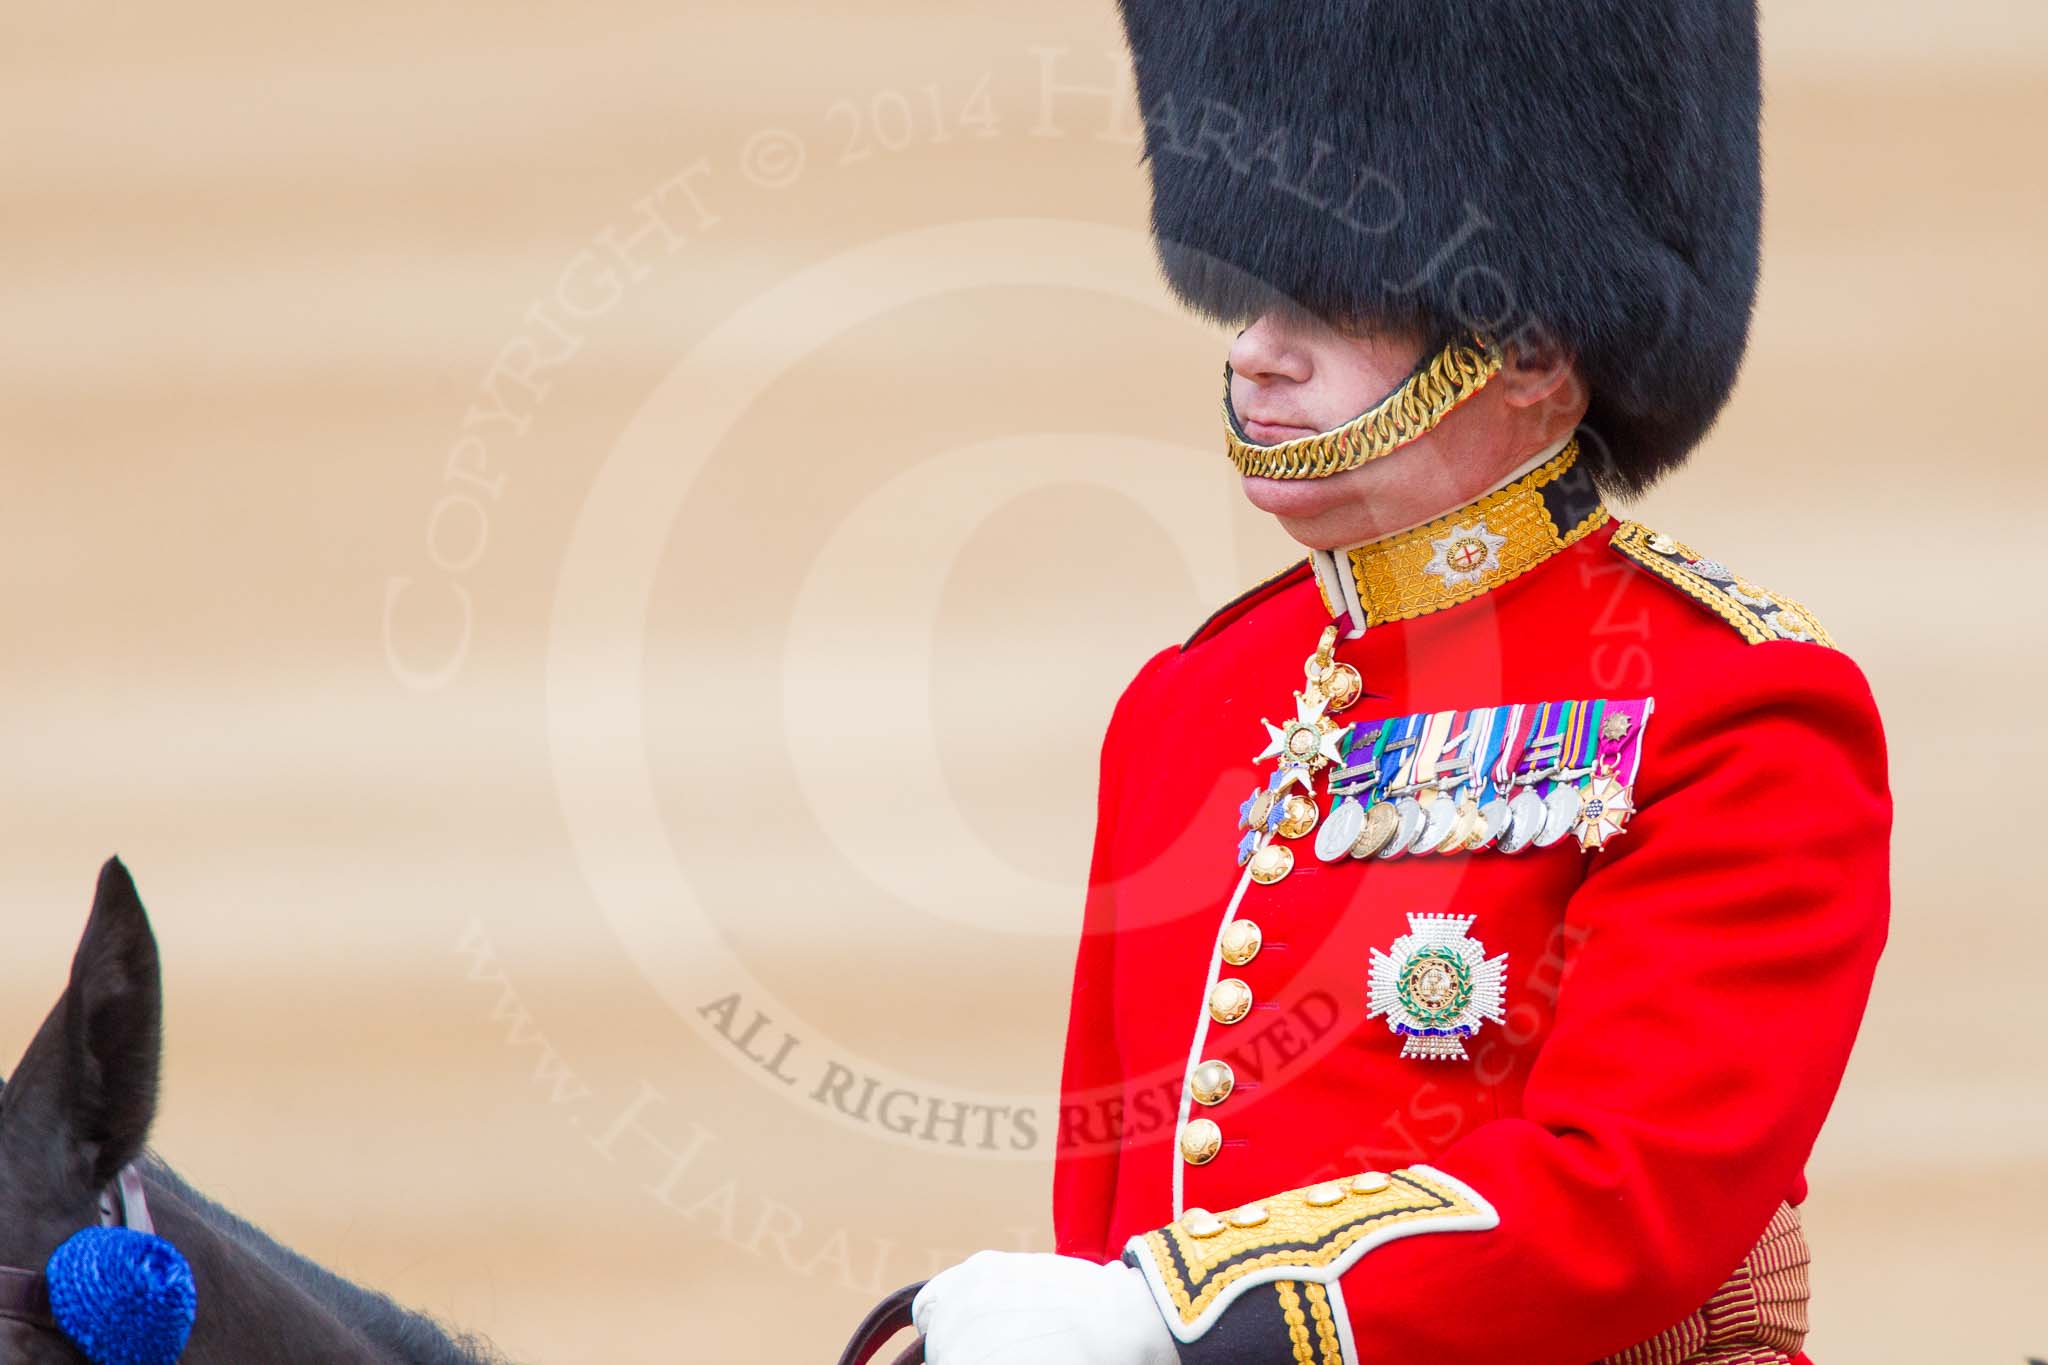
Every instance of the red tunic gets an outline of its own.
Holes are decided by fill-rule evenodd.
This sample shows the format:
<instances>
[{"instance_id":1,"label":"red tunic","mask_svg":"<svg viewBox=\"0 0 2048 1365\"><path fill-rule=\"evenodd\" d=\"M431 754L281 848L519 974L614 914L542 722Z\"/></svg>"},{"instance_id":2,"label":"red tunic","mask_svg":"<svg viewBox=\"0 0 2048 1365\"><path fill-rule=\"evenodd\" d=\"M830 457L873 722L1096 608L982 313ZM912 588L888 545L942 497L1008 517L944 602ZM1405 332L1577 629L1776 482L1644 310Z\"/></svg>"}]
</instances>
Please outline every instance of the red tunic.
<instances>
[{"instance_id":1,"label":"red tunic","mask_svg":"<svg viewBox=\"0 0 2048 1365\"><path fill-rule=\"evenodd\" d=\"M1683 1360L1709 1342L1753 1348L1742 1360L1784 1361L1804 1334L1803 1242L1795 1245L1805 1163L1841 1080L1887 929L1890 808L1883 734L1869 688L1855 664L1825 643L1759 637L1758 621L1683 591L1689 578L1611 545L1619 525L1595 513L1591 534L1468 602L1367 628L1335 649L1362 677L1366 694L1338 718L1366 722L1433 710L1599 697L1654 697L1627 831L1592 853L1570 838L1548 848L1323 863L1300 837L1291 875L1247 890L1236 914L1258 923L1263 946L1245 965L1222 969L1249 985L1254 1003L1241 1022L1201 1024L1222 919L1236 886L1240 803L1269 773L1262 720L1284 721L1331 610L1306 562L1232 604L1188 643L1154 655L1121 696L1102 749L1098 824L1066 1046L1054 1210L1058 1251L1104 1261L1193 1208L1224 1211L1327 1180L1427 1163L1490 1203L1497 1224L1386 1241L1329 1278L1359 1360L1580 1365L1643 1346L1627 1360ZM1411 913L1469 914L1487 955L1508 954L1503 1022L1481 1026L1464 1061L1410 1060L1384 1018L1367 1019L1368 958L1407 931ZM1183 1353L1190 1359L1339 1360L1320 1315L1302 1332L1249 1291ZM1221 1128L1221 1150L1203 1165L1184 1162L1177 1140L1197 1025L1237 1082L1220 1104L1190 1110ZM1749 1258L1798 1279L1801 1300L1758 1329L1700 1312Z\"/></svg>"}]
</instances>

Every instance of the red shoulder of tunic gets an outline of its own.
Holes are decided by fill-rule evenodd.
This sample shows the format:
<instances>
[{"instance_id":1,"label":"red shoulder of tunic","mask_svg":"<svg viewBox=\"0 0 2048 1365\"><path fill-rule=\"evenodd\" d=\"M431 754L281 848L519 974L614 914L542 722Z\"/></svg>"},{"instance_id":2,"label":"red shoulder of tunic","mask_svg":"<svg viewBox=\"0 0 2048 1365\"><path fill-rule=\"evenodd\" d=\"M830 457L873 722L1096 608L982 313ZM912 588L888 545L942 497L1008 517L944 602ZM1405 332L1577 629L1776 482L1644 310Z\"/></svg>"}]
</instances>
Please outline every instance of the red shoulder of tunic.
<instances>
[{"instance_id":1,"label":"red shoulder of tunic","mask_svg":"<svg viewBox=\"0 0 2048 1365\"><path fill-rule=\"evenodd\" d=\"M1247 590L1214 612L1181 646L1182 653L1211 638L1267 600L1311 576L1309 560L1305 557Z\"/></svg>"}]
</instances>

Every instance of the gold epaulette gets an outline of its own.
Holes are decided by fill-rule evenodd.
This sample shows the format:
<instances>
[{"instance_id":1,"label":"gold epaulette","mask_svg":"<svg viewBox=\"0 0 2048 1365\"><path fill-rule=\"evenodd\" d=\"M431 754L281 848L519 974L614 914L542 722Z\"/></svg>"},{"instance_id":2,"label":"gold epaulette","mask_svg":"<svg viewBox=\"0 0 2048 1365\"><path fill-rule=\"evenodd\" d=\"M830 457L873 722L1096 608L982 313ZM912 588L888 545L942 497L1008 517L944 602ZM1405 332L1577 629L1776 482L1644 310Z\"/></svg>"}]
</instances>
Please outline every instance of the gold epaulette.
<instances>
[{"instance_id":1,"label":"gold epaulette","mask_svg":"<svg viewBox=\"0 0 2048 1365\"><path fill-rule=\"evenodd\" d=\"M1622 521L1612 539L1612 548L1694 599L1732 626L1752 645L1777 640L1812 642L1834 649L1835 642L1802 604L1742 579L1719 562L1699 555L1680 541L1631 521Z\"/></svg>"}]
</instances>

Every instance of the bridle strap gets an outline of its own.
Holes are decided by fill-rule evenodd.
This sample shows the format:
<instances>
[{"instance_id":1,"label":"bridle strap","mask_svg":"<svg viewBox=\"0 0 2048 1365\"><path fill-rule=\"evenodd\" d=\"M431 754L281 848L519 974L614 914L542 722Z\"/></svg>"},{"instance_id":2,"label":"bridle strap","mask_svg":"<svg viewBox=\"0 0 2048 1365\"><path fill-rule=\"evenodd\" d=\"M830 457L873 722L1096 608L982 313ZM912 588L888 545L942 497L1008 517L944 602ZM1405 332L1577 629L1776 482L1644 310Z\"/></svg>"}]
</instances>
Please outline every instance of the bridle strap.
<instances>
[{"instance_id":1,"label":"bridle strap","mask_svg":"<svg viewBox=\"0 0 2048 1365\"><path fill-rule=\"evenodd\" d=\"M153 1221L149 1213L143 1181L135 1164L131 1163L120 1171L113 1186L101 1195L102 1226L124 1226L139 1233L154 1234ZM118 1197L118 1211L114 1206Z\"/></svg>"},{"instance_id":2,"label":"bridle strap","mask_svg":"<svg viewBox=\"0 0 2048 1365\"><path fill-rule=\"evenodd\" d=\"M912 1327L911 1304L924 1282L919 1282L898 1290L879 1303L859 1325L840 1359L839 1365L867 1365L891 1339L904 1329ZM894 1365L921 1365L925 1358L924 1341L920 1336L895 1358Z\"/></svg>"},{"instance_id":3,"label":"bridle strap","mask_svg":"<svg viewBox=\"0 0 2048 1365\"><path fill-rule=\"evenodd\" d=\"M50 1332L62 1332L50 1310L46 1277L39 1271L0 1266L0 1319L12 1319ZM133 1163L123 1168L114 1182L99 1197L99 1223L106 1227L124 1226L141 1233L154 1233L141 1174Z\"/></svg>"},{"instance_id":4,"label":"bridle strap","mask_svg":"<svg viewBox=\"0 0 2048 1365\"><path fill-rule=\"evenodd\" d=\"M49 1305L46 1281L41 1273L8 1267L0 1267L0 1319L10 1319L49 1331L58 1330Z\"/></svg>"}]
</instances>

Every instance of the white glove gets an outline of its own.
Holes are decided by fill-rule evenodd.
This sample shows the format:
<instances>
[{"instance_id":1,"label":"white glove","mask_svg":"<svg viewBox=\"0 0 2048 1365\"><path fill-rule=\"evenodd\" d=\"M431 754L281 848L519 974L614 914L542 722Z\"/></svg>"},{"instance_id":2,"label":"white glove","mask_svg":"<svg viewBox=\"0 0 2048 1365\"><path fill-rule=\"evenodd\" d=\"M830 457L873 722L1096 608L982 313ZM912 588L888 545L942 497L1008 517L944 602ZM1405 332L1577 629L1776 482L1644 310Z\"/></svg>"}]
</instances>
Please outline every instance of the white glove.
<instances>
[{"instance_id":1,"label":"white glove","mask_svg":"<svg viewBox=\"0 0 2048 1365\"><path fill-rule=\"evenodd\" d=\"M1140 1273L1119 1261L1104 1265L1085 1259L1047 1254L982 1251L933 1277L912 1301L913 1322L926 1341L927 1365L1178 1365L1175 1343Z\"/></svg>"}]
</instances>

